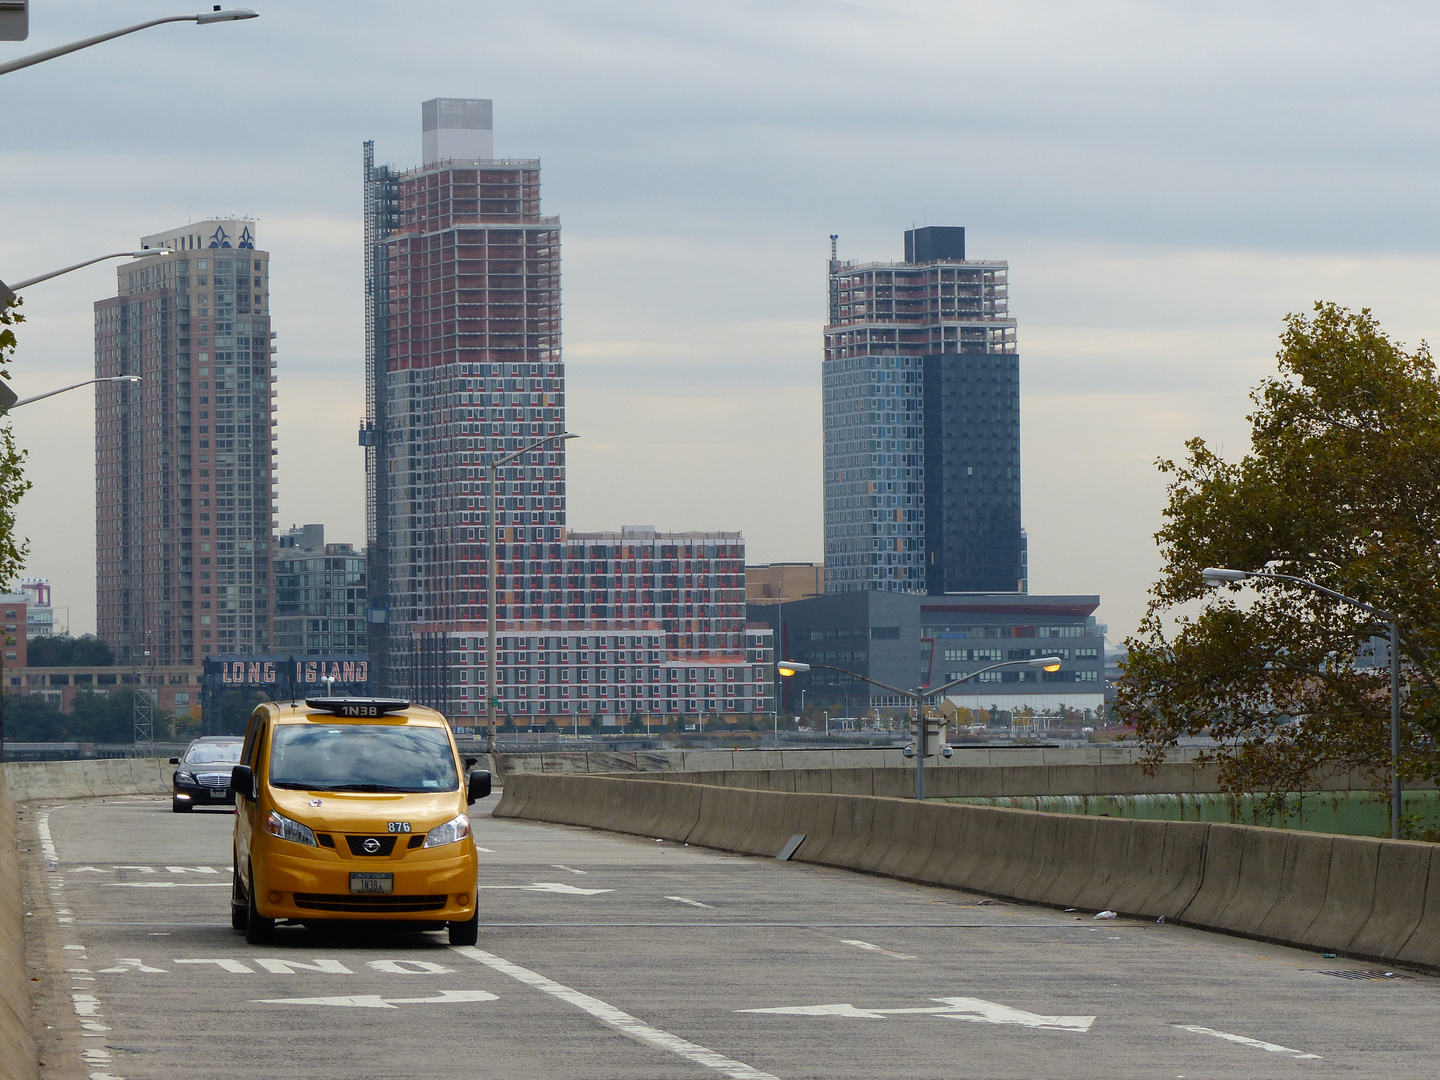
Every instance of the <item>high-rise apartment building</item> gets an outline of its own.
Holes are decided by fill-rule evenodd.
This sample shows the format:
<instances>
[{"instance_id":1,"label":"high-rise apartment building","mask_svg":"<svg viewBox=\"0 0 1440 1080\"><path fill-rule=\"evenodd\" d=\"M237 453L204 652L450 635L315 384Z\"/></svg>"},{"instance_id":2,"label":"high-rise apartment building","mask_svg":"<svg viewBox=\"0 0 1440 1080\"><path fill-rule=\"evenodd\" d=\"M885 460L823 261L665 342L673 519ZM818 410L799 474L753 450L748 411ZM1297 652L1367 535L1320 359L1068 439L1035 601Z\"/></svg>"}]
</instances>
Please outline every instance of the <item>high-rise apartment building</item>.
<instances>
[{"instance_id":1,"label":"high-rise apartment building","mask_svg":"<svg viewBox=\"0 0 1440 1080\"><path fill-rule=\"evenodd\" d=\"M823 379L825 572L826 592L881 591L911 593L1010 592L1023 590L1020 511L1019 374L1015 321L1008 313L1008 263L966 260L963 227L929 227L906 231L904 262L840 262L832 239Z\"/></svg>"},{"instance_id":2,"label":"high-rise apartment building","mask_svg":"<svg viewBox=\"0 0 1440 1080\"><path fill-rule=\"evenodd\" d=\"M366 656L366 555L348 543L326 543L323 524L309 524L285 530L277 536L274 563L275 598L274 651L281 655Z\"/></svg>"},{"instance_id":3,"label":"high-rise apartment building","mask_svg":"<svg viewBox=\"0 0 1440 1080\"><path fill-rule=\"evenodd\" d=\"M565 373L560 350L560 221L541 215L538 160L493 159L491 102L440 98L422 105L423 166L403 173L374 163L373 144L365 143L366 297L368 414L361 436L367 467L371 682L462 717L484 715L484 695L476 680L485 667L488 461L565 430ZM567 532L565 448L553 444L501 470L496 490L497 652L505 712L512 716L596 716L612 727L633 711L664 710L673 695L679 711L759 711L768 704L769 675L757 680L755 669L770 664L768 629L746 632L743 539L738 533L668 533L637 526L610 533ZM648 693L644 681L677 682L682 668L711 694ZM611 657L625 654L625 675Z\"/></svg>"},{"instance_id":4,"label":"high-rise apartment building","mask_svg":"<svg viewBox=\"0 0 1440 1080\"><path fill-rule=\"evenodd\" d=\"M195 664L211 653L265 653L270 649L273 593L271 570L274 495L272 353L268 290L268 254L257 248L253 220L201 221L142 238L142 246L170 251L119 268L117 295L94 303L96 376L139 375L140 383L101 383L96 392L96 511L98 631L122 665L147 663L161 666Z\"/></svg>"},{"instance_id":5,"label":"high-rise apartment building","mask_svg":"<svg viewBox=\"0 0 1440 1080\"><path fill-rule=\"evenodd\" d=\"M485 618L484 462L490 454L510 452L564 429L564 374L560 351L559 219L540 215L540 162L492 158L491 102L438 98L422 105L423 165L404 172L374 166L373 143L365 143L366 229L367 417L361 443L366 444L373 672L382 686L407 693L413 684L415 626ZM512 586L501 593L497 617L507 621L564 619L560 549L565 523L565 450L562 442L501 470L497 498L501 564Z\"/></svg>"}]
</instances>

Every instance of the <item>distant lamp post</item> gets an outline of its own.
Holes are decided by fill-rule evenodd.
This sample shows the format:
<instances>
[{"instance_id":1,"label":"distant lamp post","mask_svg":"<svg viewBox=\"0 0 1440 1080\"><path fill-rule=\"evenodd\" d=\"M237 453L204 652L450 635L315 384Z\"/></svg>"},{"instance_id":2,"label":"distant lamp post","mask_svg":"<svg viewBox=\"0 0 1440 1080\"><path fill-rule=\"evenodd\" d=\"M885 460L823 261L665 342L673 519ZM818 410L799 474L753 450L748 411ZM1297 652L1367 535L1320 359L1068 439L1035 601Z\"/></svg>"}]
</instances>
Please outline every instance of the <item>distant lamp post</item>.
<instances>
[{"instance_id":1,"label":"distant lamp post","mask_svg":"<svg viewBox=\"0 0 1440 1080\"><path fill-rule=\"evenodd\" d=\"M246 20L258 17L258 13L247 8L224 9L217 5L211 11L190 15L177 15L158 18L32 54L0 65L0 75L24 68L104 42L159 25L176 22L194 22L199 25Z\"/></svg>"},{"instance_id":2,"label":"distant lamp post","mask_svg":"<svg viewBox=\"0 0 1440 1080\"><path fill-rule=\"evenodd\" d=\"M19 407L89 385L104 383L138 383L142 381L142 377L138 375L125 375L99 378L87 380L26 398L17 400L13 391L4 382L0 382L0 415L5 415Z\"/></svg>"},{"instance_id":3,"label":"distant lamp post","mask_svg":"<svg viewBox=\"0 0 1440 1080\"><path fill-rule=\"evenodd\" d=\"M100 262L118 258L130 258L137 259L160 255L171 254L170 249L164 248L109 253L11 284L0 281L0 311L16 301L16 292L30 286Z\"/></svg>"},{"instance_id":4,"label":"distant lamp post","mask_svg":"<svg viewBox=\"0 0 1440 1080\"><path fill-rule=\"evenodd\" d=\"M1236 584L1252 579L1283 581L1303 586L1343 603L1359 608L1389 623L1390 682L1391 800L1391 838L1399 839L1402 803L1400 695L1400 627L1398 619L1394 614L1300 577L1264 571L1248 571L1214 567L1201 570L1202 579L1211 586Z\"/></svg>"},{"instance_id":5,"label":"distant lamp post","mask_svg":"<svg viewBox=\"0 0 1440 1080\"><path fill-rule=\"evenodd\" d=\"M580 436L570 433L558 433L544 438L502 457L492 456L487 466L488 474L486 535L487 539L487 679L486 683L488 736L493 742L499 697L496 682L496 644L497 632L496 599L497 559L496 489L498 469L552 442L563 442ZM578 713L576 719L576 734L578 739Z\"/></svg>"},{"instance_id":6,"label":"distant lamp post","mask_svg":"<svg viewBox=\"0 0 1440 1080\"><path fill-rule=\"evenodd\" d=\"M1061 669L1062 658L1058 656L1043 656L1019 660L1005 661L982 668L934 688L907 690L892 686L850 670L828 664L810 664L792 661L777 662L777 672L782 679L813 670L827 670L847 675L910 700L914 705L917 713L916 766L916 800L924 801L924 760L928 753L925 699L939 696L956 686L987 672L1009 667L1024 666L1052 673Z\"/></svg>"}]
</instances>

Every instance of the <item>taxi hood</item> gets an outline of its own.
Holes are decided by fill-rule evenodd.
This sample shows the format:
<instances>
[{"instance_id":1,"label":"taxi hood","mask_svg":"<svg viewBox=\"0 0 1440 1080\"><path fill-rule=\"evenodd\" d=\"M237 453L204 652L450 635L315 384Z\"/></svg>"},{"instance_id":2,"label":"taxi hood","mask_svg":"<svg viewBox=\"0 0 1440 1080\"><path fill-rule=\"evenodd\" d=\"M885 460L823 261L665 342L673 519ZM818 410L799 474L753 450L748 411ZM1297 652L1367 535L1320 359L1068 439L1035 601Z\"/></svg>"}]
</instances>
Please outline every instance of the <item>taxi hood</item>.
<instances>
[{"instance_id":1,"label":"taxi hood","mask_svg":"<svg viewBox=\"0 0 1440 1080\"><path fill-rule=\"evenodd\" d=\"M349 833L425 832L467 811L465 791L461 789L435 792L392 793L313 791L268 787L269 800L280 813L317 831Z\"/></svg>"}]
</instances>

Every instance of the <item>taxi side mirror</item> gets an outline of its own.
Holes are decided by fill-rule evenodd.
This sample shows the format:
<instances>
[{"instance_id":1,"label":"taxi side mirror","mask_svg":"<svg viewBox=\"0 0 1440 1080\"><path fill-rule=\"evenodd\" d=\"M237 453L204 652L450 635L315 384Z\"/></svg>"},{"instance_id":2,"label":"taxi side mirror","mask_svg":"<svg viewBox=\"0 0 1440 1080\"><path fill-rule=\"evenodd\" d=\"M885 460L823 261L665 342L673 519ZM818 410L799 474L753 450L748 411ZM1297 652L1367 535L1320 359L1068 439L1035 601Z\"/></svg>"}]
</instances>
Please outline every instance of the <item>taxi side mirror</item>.
<instances>
[{"instance_id":1,"label":"taxi side mirror","mask_svg":"<svg viewBox=\"0 0 1440 1080\"><path fill-rule=\"evenodd\" d=\"M241 795L253 801L255 797L255 780L253 770L249 765L238 764L233 767L231 775L231 786L236 795Z\"/></svg>"},{"instance_id":2,"label":"taxi side mirror","mask_svg":"<svg viewBox=\"0 0 1440 1080\"><path fill-rule=\"evenodd\" d=\"M489 770L475 769L469 772L467 796L467 802L471 804L490 795L492 791L492 779Z\"/></svg>"}]
</instances>

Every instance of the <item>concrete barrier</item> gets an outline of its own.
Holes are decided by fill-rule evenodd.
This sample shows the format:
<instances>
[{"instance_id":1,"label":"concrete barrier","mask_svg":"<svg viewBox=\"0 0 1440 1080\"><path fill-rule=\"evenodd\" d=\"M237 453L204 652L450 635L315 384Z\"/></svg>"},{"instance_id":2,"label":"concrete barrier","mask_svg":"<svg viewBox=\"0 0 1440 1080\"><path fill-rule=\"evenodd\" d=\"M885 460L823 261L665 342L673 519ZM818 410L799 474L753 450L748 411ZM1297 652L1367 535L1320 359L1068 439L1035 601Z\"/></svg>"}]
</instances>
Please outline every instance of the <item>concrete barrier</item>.
<instances>
[{"instance_id":1,"label":"concrete barrier","mask_svg":"<svg viewBox=\"0 0 1440 1080\"><path fill-rule=\"evenodd\" d=\"M7 762L0 766L13 799L16 803L44 799L62 799L143 794L168 794L171 789L172 766L160 759L136 758L35 762Z\"/></svg>"},{"instance_id":2,"label":"concrete barrier","mask_svg":"<svg viewBox=\"0 0 1440 1080\"><path fill-rule=\"evenodd\" d=\"M780 791L579 775L516 775L495 815L584 824L608 821L614 828L738 852L774 856L793 833L807 834L792 859L954 887L1060 907L1099 908L1371 959L1440 968L1440 847L1428 844L1293 832L1227 824L1098 818L984 806L935 803L872 796Z\"/></svg>"},{"instance_id":3,"label":"concrete barrier","mask_svg":"<svg viewBox=\"0 0 1440 1080\"><path fill-rule=\"evenodd\" d=\"M7 1080L31 1080L39 1073L36 1049L30 1027L31 1012L25 958L24 906L21 886L15 805L7 789L6 778L0 774L0 1076Z\"/></svg>"}]
</instances>

